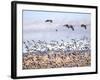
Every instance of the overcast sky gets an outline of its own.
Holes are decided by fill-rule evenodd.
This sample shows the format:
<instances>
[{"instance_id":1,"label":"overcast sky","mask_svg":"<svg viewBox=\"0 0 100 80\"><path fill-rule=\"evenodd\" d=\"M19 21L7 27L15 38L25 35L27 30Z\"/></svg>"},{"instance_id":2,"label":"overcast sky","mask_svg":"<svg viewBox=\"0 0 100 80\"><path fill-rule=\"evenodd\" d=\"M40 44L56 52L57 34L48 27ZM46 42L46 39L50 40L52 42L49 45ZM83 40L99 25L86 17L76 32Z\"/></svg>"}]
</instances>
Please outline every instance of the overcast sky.
<instances>
[{"instance_id":1,"label":"overcast sky","mask_svg":"<svg viewBox=\"0 0 100 80\"><path fill-rule=\"evenodd\" d=\"M54 40L58 40L58 41L62 39L67 40L67 39L76 38L80 38L84 36L88 36L86 37L90 38L90 30L91 18L91 14L84 13L80 13L76 12L77 13L63 12L54 12L38 11L23 11L23 40L48 40L46 41ZM73 31L70 29L63 27L64 24L68 24L66 23L74 25L75 31ZM80 27L80 23L81 25L82 23L87 24L87 30L84 30L86 29ZM46 20L49 19L53 20L53 23L46 23L45 20ZM55 30L57 29L58 31Z\"/></svg>"}]
</instances>

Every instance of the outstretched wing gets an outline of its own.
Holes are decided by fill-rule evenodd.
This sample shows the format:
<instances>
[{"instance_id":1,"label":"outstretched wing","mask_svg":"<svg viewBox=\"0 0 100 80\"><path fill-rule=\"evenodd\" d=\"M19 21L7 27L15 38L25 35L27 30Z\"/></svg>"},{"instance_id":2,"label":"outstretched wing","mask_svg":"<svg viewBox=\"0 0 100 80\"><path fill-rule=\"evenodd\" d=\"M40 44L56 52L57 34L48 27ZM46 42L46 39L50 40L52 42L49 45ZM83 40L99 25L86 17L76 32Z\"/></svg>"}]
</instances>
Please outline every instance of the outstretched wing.
<instances>
[{"instance_id":1,"label":"outstretched wing","mask_svg":"<svg viewBox=\"0 0 100 80\"><path fill-rule=\"evenodd\" d=\"M71 24L70 27L72 30L73 32L74 30L74 28Z\"/></svg>"},{"instance_id":2,"label":"outstretched wing","mask_svg":"<svg viewBox=\"0 0 100 80\"><path fill-rule=\"evenodd\" d=\"M45 21L45 22L49 22L52 23L54 21L49 19L48 19L46 20Z\"/></svg>"},{"instance_id":3,"label":"outstretched wing","mask_svg":"<svg viewBox=\"0 0 100 80\"><path fill-rule=\"evenodd\" d=\"M81 24L81 27L85 28L86 30L87 28L87 26L85 24Z\"/></svg>"}]
</instances>

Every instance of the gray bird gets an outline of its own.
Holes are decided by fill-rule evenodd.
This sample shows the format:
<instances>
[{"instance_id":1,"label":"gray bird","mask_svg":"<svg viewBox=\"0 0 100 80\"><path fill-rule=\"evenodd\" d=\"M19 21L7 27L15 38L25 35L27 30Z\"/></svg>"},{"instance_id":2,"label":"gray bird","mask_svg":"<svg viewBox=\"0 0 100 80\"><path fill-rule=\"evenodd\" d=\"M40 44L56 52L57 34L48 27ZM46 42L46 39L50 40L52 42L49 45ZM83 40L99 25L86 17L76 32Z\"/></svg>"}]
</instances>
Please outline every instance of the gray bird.
<instances>
[{"instance_id":1,"label":"gray bird","mask_svg":"<svg viewBox=\"0 0 100 80\"><path fill-rule=\"evenodd\" d=\"M81 27L85 28L86 30L87 28L87 26L85 24L81 24Z\"/></svg>"},{"instance_id":2,"label":"gray bird","mask_svg":"<svg viewBox=\"0 0 100 80\"><path fill-rule=\"evenodd\" d=\"M73 32L74 30L74 29L73 25L64 24L66 25L63 25L69 29L70 28L71 28Z\"/></svg>"},{"instance_id":3,"label":"gray bird","mask_svg":"<svg viewBox=\"0 0 100 80\"><path fill-rule=\"evenodd\" d=\"M44 21L47 22L53 23L53 20L48 19L46 20Z\"/></svg>"}]
</instances>

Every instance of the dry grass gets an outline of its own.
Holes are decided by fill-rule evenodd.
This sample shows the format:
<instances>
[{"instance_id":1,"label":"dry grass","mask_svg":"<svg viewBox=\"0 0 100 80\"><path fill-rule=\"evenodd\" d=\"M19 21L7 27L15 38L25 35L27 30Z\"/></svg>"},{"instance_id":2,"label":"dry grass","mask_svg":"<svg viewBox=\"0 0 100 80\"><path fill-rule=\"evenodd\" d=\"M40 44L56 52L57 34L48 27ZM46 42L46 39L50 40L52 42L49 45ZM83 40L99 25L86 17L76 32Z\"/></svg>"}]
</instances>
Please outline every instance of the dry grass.
<instances>
[{"instance_id":1,"label":"dry grass","mask_svg":"<svg viewBox=\"0 0 100 80\"><path fill-rule=\"evenodd\" d=\"M71 52L66 52L66 53L59 51L61 52L48 52L48 54L34 53L27 53L23 54L22 58L23 56L23 69L42 69L51 68L55 68L70 67L79 67L90 66L91 64L91 56L90 51L86 51L80 52L81 51Z\"/></svg>"}]
</instances>

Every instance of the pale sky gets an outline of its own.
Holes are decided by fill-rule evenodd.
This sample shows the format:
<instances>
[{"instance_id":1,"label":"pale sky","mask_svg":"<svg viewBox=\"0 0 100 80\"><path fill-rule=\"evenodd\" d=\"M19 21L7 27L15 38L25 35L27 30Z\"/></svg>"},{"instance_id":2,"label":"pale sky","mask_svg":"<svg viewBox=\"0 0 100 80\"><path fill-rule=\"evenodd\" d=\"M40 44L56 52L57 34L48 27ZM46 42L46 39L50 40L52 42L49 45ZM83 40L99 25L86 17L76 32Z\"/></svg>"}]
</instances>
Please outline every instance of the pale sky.
<instances>
[{"instance_id":1,"label":"pale sky","mask_svg":"<svg viewBox=\"0 0 100 80\"><path fill-rule=\"evenodd\" d=\"M75 12L77 13L63 12L54 12L38 11L23 11L23 40L48 40L46 41L51 40L58 40L58 41L62 39L67 40L67 39L76 38L80 38L84 36L88 36L86 37L90 38L90 30L91 18L91 14L87 13L89 14L85 13L81 13ZM63 27L64 24L68 24L66 23L74 25L75 31L73 31L70 29ZM81 25L82 23L87 24L87 30L84 30L86 29L80 27L80 23ZM46 20L49 19L53 20L53 23L46 23L45 20ZM56 33L56 29L58 30Z\"/></svg>"}]
</instances>

